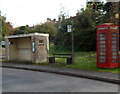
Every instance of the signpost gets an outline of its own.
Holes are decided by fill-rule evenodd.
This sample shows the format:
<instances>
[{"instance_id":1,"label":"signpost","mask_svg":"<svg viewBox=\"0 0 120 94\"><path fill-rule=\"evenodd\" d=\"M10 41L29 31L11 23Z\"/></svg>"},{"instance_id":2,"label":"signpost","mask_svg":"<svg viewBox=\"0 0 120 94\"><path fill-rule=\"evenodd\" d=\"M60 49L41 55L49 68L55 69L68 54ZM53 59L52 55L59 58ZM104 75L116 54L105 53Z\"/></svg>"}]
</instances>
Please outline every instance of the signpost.
<instances>
[{"instance_id":1,"label":"signpost","mask_svg":"<svg viewBox=\"0 0 120 94\"><path fill-rule=\"evenodd\" d=\"M71 38L72 44L72 63L74 63L74 38L73 29L72 25L67 25L67 32L71 32L72 40Z\"/></svg>"}]
</instances>

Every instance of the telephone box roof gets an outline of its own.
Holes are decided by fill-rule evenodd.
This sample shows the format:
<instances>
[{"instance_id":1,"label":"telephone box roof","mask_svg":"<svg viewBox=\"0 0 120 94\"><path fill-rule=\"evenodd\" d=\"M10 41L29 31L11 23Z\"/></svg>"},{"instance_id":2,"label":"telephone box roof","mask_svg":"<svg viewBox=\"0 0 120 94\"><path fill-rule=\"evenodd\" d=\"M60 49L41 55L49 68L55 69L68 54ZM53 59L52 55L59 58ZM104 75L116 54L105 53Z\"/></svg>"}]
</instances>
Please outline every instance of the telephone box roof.
<instances>
[{"instance_id":1,"label":"telephone box roof","mask_svg":"<svg viewBox=\"0 0 120 94\"><path fill-rule=\"evenodd\" d=\"M97 27L100 31L100 29L104 30L102 29L109 29L107 28L114 29L119 29L119 26L115 24L111 23L105 23L101 25L100 25Z\"/></svg>"},{"instance_id":2,"label":"telephone box roof","mask_svg":"<svg viewBox=\"0 0 120 94\"><path fill-rule=\"evenodd\" d=\"M98 26L98 28L103 26L104 27L108 26L106 27L110 26L114 26L112 27L116 26L114 27L118 26L118 25L111 23L105 23L103 24Z\"/></svg>"}]
</instances>

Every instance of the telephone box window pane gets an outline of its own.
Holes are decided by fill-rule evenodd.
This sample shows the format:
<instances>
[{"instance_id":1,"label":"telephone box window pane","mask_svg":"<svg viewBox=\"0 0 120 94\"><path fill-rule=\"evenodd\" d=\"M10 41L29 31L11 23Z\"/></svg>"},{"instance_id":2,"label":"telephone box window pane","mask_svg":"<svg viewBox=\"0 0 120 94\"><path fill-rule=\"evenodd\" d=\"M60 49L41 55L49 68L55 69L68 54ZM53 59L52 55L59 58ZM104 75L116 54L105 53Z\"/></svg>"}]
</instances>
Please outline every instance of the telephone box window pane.
<instances>
[{"instance_id":1,"label":"telephone box window pane","mask_svg":"<svg viewBox=\"0 0 120 94\"><path fill-rule=\"evenodd\" d=\"M116 60L112 60L112 63L116 63Z\"/></svg>"},{"instance_id":2,"label":"telephone box window pane","mask_svg":"<svg viewBox=\"0 0 120 94\"><path fill-rule=\"evenodd\" d=\"M100 36L106 36L106 33L102 33L100 34L98 35Z\"/></svg>"},{"instance_id":3,"label":"telephone box window pane","mask_svg":"<svg viewBox=\"0 0 120 94\"><path fill-rule=\"evenodd\" d=\"M100 37L100 40L105 40L107 38L105 37Z\"/></svg>"},{"instance_id":4,"label":"telephone box window pane","mask_svg":"<svg viewBox=\"0 0 120 94\"><path fill-rule=\"evenodd\" d=\"M104 56L100 56L100 59L106 59L106 57Z\"/></svg>"},{"instance_id":5,"label":"telephone box window pane","mask_svg":"<svg viewBox=\"0 0 120 94\"><path fill-rule=\"evenodd\" d=\"M100 47L107 47L104 45L100 45Z\"/></svg>"},{"instance_id":6,"label":"telephone box window pane","mask_svg":"<svg viewBox=\"0 0 120 94\"><path fill-rule=\"evenodd\" d=\"M100 41L100 43L106 43L106 41Z\"/></svg>"},{"instance_id":7,"label":"telephone box window pane","mask_svg":"<svg viewBox=\"0 0 120 94\"><path fill-rule=\"evenodd\" d=\"M106 55L106 53L102 52L100 52L100 55Z\"/></svg>"},{"instance_id":8,"label":"telephone box window pane","mask_svg":"<svg viewBox=\"0 0 120 94\"><path fill-rule=\"evenodd\" d=\"M112 33L112 36L117 36L117 33Z\"/></svg>"},{"instance_id":9,"label":"telephone box window pane","mask_svg":"<svg viewBox=\"0 0 120 94\"><path fill-rule=\"evenodd\" d=\"M117 41L112 41L112 43L117 43Z\"/></svg>"},{"instance_id":10,"label":"telephone box window pane","mask_svg":"<svg viewBox=\"0 0 120 94\"><path fill-rule=\"evenodd\" d=\"M106 27L102 27L104 28L98 28L98 30L105 30L109 28Z\"/></svg>"},{"instance_id":11,"label":"telephone box window pane","mask_svg":"<svg viewBox=\"0 0 120 94\"><path fill-rule=\"evenodd\" d=\"M115 48L113 48L112 51L117 51L117 49Z\"/></svg>"},{"instance_id":12,"label":"telephone box window pane","mask_svg":"<svg viewBox=\"0 0 120 94\"><path fill-rule=\"evenodd\" d=\"M116 56L112 56L113 59L116 59L118 57Z\"/></svg>"},{"instance_id":13,"label":"telephone box window pane","mask_svg":"<svg viewBox=\"0 0 120 94\"><path fill-rule=\"evenodd\" d=\"M100 63L105 63L107 61L103 60L100 60Z\"/></svg>"},{"instance_id":14,"label":"telephone box window pane","mask_svg":"<svg viewBox=\"0 0 120 94\"><path fill-rule=\"evenodd\" d=\"M117 55L117 53L115 52L113 52L112 55Z\"/></svg>"},{"instance_id":15,"label":"telephone box window pane","mask_svg":"<svg viewBox=\"0 0 120 94\"><path fill-rule=\"evenodd\" d=\"M118 38L116 37L112 37L113 40L116 40Z\"/></svg>"},{"instance_id":16,"label":"telephone box window pane","mask_svg":"<svg viewBox=\"0 0 120 94\"><path fill-rule=\"evenodd\" d=\"M100 51L106 51L106 49L100 49Z\"/></svg>"},{"instance_id":17,"label":"telephone box window pane","mask_svg":"<svg viewBox=\"0 0 120 94\"><path fill-rule=\"evenodd\" d=\"M112 47L116 47L116 45L112 45Z\"/></svg>"}]
</instances>

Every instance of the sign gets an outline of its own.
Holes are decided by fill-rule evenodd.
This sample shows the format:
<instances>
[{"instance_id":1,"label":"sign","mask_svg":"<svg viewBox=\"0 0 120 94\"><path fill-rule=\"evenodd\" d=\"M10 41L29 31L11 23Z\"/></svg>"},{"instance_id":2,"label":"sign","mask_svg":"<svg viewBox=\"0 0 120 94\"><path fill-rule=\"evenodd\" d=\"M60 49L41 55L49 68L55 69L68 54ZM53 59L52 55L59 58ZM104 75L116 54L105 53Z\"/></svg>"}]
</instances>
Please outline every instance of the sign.
<instances>
[{"instance_id":1,"label":"sign","mask_svg":"<svg viewBox=\"0 0 120 94\"><path fill-rule=\"evenodd\" d=\"M117 25L116 27L110 27L110 29L119 29Z\"/></svg>"},{"instance_id":2,"label":"sign","mask_svg":"<svg viewBox=\"0 0 120 94\"><path fill-rule=\"evenodd\" d=\"M72 32L72 25L67 25L67 32Z\"/></svg>"},{"instance_id":3,"label":"sign","mask_svg":"<svg viewBox=\"0 0 120 94\"><path fill-rule=\"evenodd\" d=\"M35 53L35 42L32 42L32 52Z\"/></svg>"}]
</instances>

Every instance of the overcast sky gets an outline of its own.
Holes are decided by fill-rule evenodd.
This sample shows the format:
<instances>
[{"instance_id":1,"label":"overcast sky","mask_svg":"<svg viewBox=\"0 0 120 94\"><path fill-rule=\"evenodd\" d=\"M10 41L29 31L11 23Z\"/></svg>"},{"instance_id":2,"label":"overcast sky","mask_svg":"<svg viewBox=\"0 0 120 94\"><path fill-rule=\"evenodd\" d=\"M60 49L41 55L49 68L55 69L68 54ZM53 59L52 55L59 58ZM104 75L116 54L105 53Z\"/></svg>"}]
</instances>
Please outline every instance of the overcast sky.
<instances>
[{"instance_id":1,"label":"overcast sky","mask_svg":"<svg viewBox=\"0 0 120 94\"><path fill-rule=\"evenodd\" d=\"M8 21L12 23L14 27L25 25L29 25L30 26L42 23L46 21L48 17L49 18L53 19L55 18L57 19L61 9L61 7L64 7L64 9L67 13L68 14L70 15L68 16L75 16L75 15L77 12L77 10L81 10L79 9L86 6L86 0L1 0L1 5L2 15L5 15L7 17L7 21Z\"/></svg>"}]
</instances>

